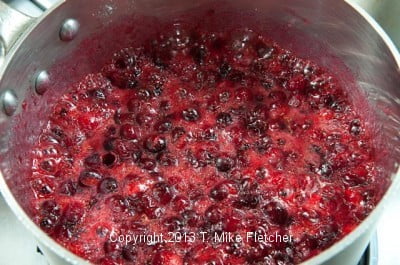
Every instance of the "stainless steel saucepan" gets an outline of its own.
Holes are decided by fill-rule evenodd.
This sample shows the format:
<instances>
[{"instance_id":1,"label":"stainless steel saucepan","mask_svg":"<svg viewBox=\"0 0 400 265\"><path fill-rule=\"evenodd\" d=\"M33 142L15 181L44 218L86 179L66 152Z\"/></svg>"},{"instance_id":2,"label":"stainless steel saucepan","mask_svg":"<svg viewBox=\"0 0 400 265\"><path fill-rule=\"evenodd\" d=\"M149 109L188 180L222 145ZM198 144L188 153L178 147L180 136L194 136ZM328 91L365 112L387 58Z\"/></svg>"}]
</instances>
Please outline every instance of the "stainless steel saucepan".
<instances>
[{"instance_id":1,"label":"stainless steel saucepan","mask_svg":"<svg viewBox=\"0 0 400 265\"><path fill-rule=\"evenodd\" d=\"M303 264L356 264L367 244L379 217L386 204L394 196L394 192L400 181L398 172L400 157L400 57L393 44L374 20L361 9L344 1L332 0L257 0L253 1L239 0L222 1L212 0L187 1L183 0L67 0L48 10L40 18L32 18L15 11L0 0L0 188L4 198L17 217L37 239L50 264L82 264L86 262L55 242L30 220L25 195L29 190L29 185L22 178L29 170L29 151L44 125L41 121L56 98L72 83L77 81L88 73L97 71L118 49L135 43L158 30L160 24L176 20L208 24L215 29L223 30L232 26L255 27L269 35L284 47L293 50L301 56L309 58L326 67L339 76L341 81L359 86L372 107L360 106L367 116L376 117L371 124L379 140L377 145L385 146L380 161L392 179L392 184L382 200L369 216L351 233L331 247ZM205 19L201 16L212 8L214 17ZM128 39L125 33L128 28L133 33ZM355 97L360 94L350 93Z\"/></svg>"}]
</instances>

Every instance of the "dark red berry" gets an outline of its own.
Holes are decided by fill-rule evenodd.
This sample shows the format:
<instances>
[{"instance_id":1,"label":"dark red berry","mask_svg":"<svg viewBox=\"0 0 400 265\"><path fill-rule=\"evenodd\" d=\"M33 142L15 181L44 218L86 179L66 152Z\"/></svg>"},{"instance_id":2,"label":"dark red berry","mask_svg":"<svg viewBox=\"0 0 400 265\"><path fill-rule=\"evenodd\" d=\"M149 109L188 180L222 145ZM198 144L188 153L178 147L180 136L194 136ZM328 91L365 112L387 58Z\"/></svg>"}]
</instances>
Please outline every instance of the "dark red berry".
<instances>
[{"instance_id":1,"label":"dark red berry","mask_svg":"<svg viewBox=\"0 0 400 265\"><path fill-rule=\"evenodd\" d=\"M82 185L87 186L96 186L100 181L103 177L98 172L85 170L86 171L82 171L79 177L79 181Z\"/></svg>"},{"instance_id":2,"label":"dark red berry","mask_svg":"<svg viewBox=\"0 0 400 265\"><path fill-rule=\"evenodd\" d=\"M137 248L138 247L134 244L131 243L124 246L122 251L122 255L124 259L130 262L134 262L136 261L138 252Z\"/></svg>"},{"instance_id":3,"label":"dark red berry","mask_svg":"<svg viewBox=\"0 0 400 265\"><path fill-rule=\"evenodd\" d=\"M108 204L109 208L114 212L123 212L127 210L126 203L126 201L124 197L120 195L115 195L111 197L110 197L106 200L106 204Z\"/></svg>"},{"instance_id":4,"label":"dark red berry","mask_svg":"<svg viewBox=\"0 0 400 265\"><path fill-rule=\"evenodd\" d=\"M317 173L322 176L328 178L332 176L333 172L333 170L330 164L328 163L322 163L320 167L317 169Z\"/></svg>"},{"instance_id":5,"label":"dark red berry","mask_svg":"<svg viewBox=\"0 0 400 265\"><path fill-rule=\"evenodd\" d=\"M155 169L157 165L157 164L155 160L151 158L146 158L144 157L139 160L141 166L145 169L149 171L151 171Z\"/></svg>"},{"instance_id":6,"label":"dark red berry","mask_svg":"<svg viewBox=\"0 0 400 265\"><path fill-rule=\"evenodd\" d=\"M190 52L193 57L195 62L199 64L203 64L206 56L207 54L207 50L205 46L204 45L200 45L192 48Z\"/></svg>"},{"instance_id":7,"label":"dark red berry","mask_svg":"<svg viewBox=\"0 0 400 265\"><path fill-rule=\"evenodd\" d=\"M166 141L165 137L157 135L153 135L148 137L147 138L144 145L144 146L149 152L156 153L160 152L165 149L167 144Z\"/></svg>"},{"instance_id":8,"label":"dark red berry","mask_svg":"<svg viewBox=\"0 0 400 265\"><path fill-rule=\"evenodd\" d=\"M186 222L189 226L193 227L197 226L200 220L200 217L195 211L191 210L185 210L182 214L182 216Z\"/></svg>"},{"instance_id":9,"label":"dark red berry","mask_svg":"<svg viewBox=\"0 0 400 265\"><path fill-rule=\"evenodd\" d=\"M267 45L263 42L260 41L256 43L254 47L259 58L262 59L267 59L271 58L272 55L274 51L274 48Z\"/></svg>"},{"instance_id":10,"label":"dark red berry","mask_svg":"<svg viewBox=\"0 0 400 265\"><path fill-rule=\"evenodd\" d=\"M78 183L72 181L72 180L68 180L64 182L60 185L60 193L63 194L70 196L72 196L76 194L78 187Z\"/></svg>"},{"instance_id":11,"label":"dark red berry","mask_svg":"<svg viewBox=\"0 0 400 265\"><path fill-rule=\"evenodd\" d=\"M216 120L217 118L217 123L220 125L225 126L230 125L233 121L233 120L230 114L225 112L223 112L218 114Z\"/></svg>"},{"instance_id":12,"label":"dark red berry","mask_svg":"<svg viewBox=\"0 0 400 265\"><path fill-rule=\"evenodd\" d=\"M41 205L41 210L42 214L47 215L59 216L60 214L60 208L56 201L52 200L46 200L48 201L44 201Z\"/></svg>"},{"instance_id":13,"label":"dark red berry","mask_svg":"<svg viewBox=\"0 0 400 265\"><path fill-rule=\"evenodd\" d=\"M228 189L224 183L218 185L212 189L211 189L210 193L210 197L217 201L221 201L225 199L228 195L229 193Z\"/></svg>"},{"instance_id":14,"label":"dark red berry","mask_svg":"<svg viewBox=\"0 0 400 265\"><path fill-rule=\"evenodd\" d=\"M120 132L121 136L127 139L132 140L136 140L137 138L137 134L134 125L130 124L123 124L122 126L121 124Z\"/></svg>"},{"instance_id":15,"label":"dark red berry","mask_svg":"<svg viewBox=\"0 0 400 265\"><path fill-rule=\"evenodd\" d=\"M44 170L51 173L52 172L54 172L56 168L55 164L53 160L44 160L44 161L40 163L40 167Z\"/></svg>"},{"instance_id":16,"label":"dark red berry","mask_svg":"<svg viewBox=\"0 0 400 265\"><path fill-rule=\"evenodd\" d=\"M115 143L116 139L114 138L106 138L103 143L103 148L107 151L111 151L115 149Z\"/></svg>"},{"instance_id":17,"label":"dark red berry","mask_svg":"<svg viewBox=\"0 0 400 265\"><path fill-rule=\"evenodd\" d=\"M98 153L94 153L85 158L84 162L86 166L94 168L98 167L101 163L101 158L99 154Z\"/></svg>"},{"instance_id":18,"label":"dark red berry","mask_svg":"<svg viewBox=\"0 0 400 265\"><path fill-rule=\"evenodd\" d=\"M174 209L178 212L180 212L189 207L190 206L190 202L189 199L183 196L176 196L172 201Z\"/></svg>"},{"instance_id":19,"label":"dark red berry","mask_svg":"<svg viewBox=\"0 0 400 265\"><path fill-rule=\"evenodd\" d=\"M77 232L77 227L82 221L84 217L85 213L84 207L79 203L71 203L73 204L69 204L60 219L59 227L57 232L60 233L61 236L65 238L69 238L77 236L78 230Z\"/></svg>"},{"instance_id":20,"label":"dark red berry","mask_svg":"<svg viewBox=\"0 0 400 265\"><path fill-rule=\"evenodd\" d=\"M272 201L263 206L263 211L271 222L274 224L279 225L287 225L290 219L287 211L282 205L277 202L273 201Z\"/></svg>"},{"instance_id":21,"label":"dark red berry","mask_svg":"<svg viewBox=\"0 0 400 265\"><path fill-rule=\"evenodd\" d=\"M221 156L217 158L215 163L218 170L222 172L227 172L233 168L235 164L235 161L231 158L227 156Z\"/></svg>"},{"instance_id":22,"label":"dark red berry","mask_svg":"<svg viewBox=\"0 0 400 265\"><path fill-rule=\"evenodd\" d=\"M171 135L172 135L172 139L175 141L176 141L182 136L186 133L185 132L184 128L180 127L177 127L173 129Z\"/></svg>"},{"instance_id":23,"label":"dark red berry","mask_svg":"<svg viewBox=\"0 0 400 265\"><path fill-rule=\"evenodd\" d=\"M296 74L298 75L294 75L287 83L287 89L291 91L303 91L307 86L307 82L304 76L300 74Z\"/></svg>"},{"instance_id":24,"label":"dark red berry","mask_svg":"<svg viewBox=\"0 0 400 265\"><path fill-rule=\"evenodd\" d=\"M172 122L168 120L164 120L162 121L157 124L156 125L156 130L161 133L165 133L170 131L171 129L172 131Z\"/></svg>"},{"instance_id":25,"label":"dark red berry","mask_svg":"<svg viewBox=\"0 0 400 265\"><path fill-rule=\"evenodd\" d=\"M230 65L227 63L223 63L219 68L219 72L222 77L225 78L227 77L232 69Z\"/></svg>"},{"instance_id":26,"label":"dark red berry","mask_svg":"<svg viewBox=\"0 0 400 265\"><path fill-rule=\"evenodd\" d=\"M176 166L178 162L177 158L173 155L170 153L164 152L157 155L157 162L158 160L160 165L169 167L172 166Z\"/></svg>"},{"instance_id":27,"label":"dark red berry","mask_svg":"<svg viewBox=\"0 0 400 265\"><path fill-rule=\"evenodd\" d=\"M351 134L355 136L359 135L362 131L361 124L360 120L356 119L354 120L350 123L350 125L349 130Z\"/></svg>"},{"instance_id":28,"label":"dark red berry","mask_svg":"<svg viewBox=\"0 0 400 265\"><path fill-rule=\"evenodd\" d=\"M205 212L205 218L211 223L215 224L223 220L223 216L221 209L217 206L215 205L211 205Z\"/></svg>"},{"instance_id":29,"label":"dark red berry","mask_svg":"<svg viewBox=\"0 0 400 265\"><path fill-rule=\"evenodd\" d=\"M196 109L192 108L190 108L182 111L182 116L184 120L191 122L197 121L200 117L200 113Z\"/></svg>"},{"instance_id":30,"label":"dark red berry","mask_svg":"<svg viewBox=\"0 0 400 265\"><path fill-rule=\"evenodd\" d=\"M117 190L118 188L118 184L116 180L116 179L109 177L105 178L100 182L99 188L99 192L104 193L104 194L113 192Z\"/></svg>"},{"instance_id":31,"label":"dark red berry","mask_svg":"<svg viewBox=\"0 0 400 265\"><path fill-rule=\"evenodd\" d=\"M171 200L173 196L172 190L170 186L166 183L162 182L161 183L157 183L153 188L153 192L154 196L160 203L165 204L169 203Z\"/></svg>"},{"instance_id":32,"label":"dark red berry","mask_svg":"<svg viewBox=\"0 0 400 265\"><path fill-rule=\"evenodd\" d=\"M238 200L234 202L234 206L237 208L246 208L253 209L257 208L258 205L260 200L258 195L249 193L244 193L246 194L241 195Z\"/></svg>"},{"instance_id":33,"label":"dark red berry","mask_svg":"<svg viewBox=\"0 0 400 265\"><path fill-rule=\"evenodd\" d=\"M109 167L113 165L116 161L116 156L112 153L108 153L104 155L103 155L102 159L102 163L107 166Z\"/></svg>"}]
</instances>

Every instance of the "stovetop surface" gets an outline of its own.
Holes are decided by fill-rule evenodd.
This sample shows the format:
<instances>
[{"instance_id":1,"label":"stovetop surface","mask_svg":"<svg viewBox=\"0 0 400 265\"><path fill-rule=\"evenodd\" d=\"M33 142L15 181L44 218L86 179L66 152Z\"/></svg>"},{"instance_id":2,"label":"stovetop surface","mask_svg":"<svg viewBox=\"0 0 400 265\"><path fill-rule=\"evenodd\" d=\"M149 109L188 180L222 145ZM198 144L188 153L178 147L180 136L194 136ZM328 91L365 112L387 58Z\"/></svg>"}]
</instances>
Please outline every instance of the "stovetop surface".
<instances>
[{"instance_id":1,"label":"stovetop surface","mask_svg":"<svg viewBox=\"0 0 400 265\"><path fill-rule=\"evenodd\" d=\"M0 196L0 264L5 265L48 265L43 255L37 252L37 247L36 240L31 236L29 231L20 223L18 221L14 215L5 203L3 199Z\"/></svg>"},{"instance_id":2,"label":"stovetop surface","mask_svg":"<svg viewBox=\"0 0 400 265\"><path fill-rule=\"evenodd\" d=\"M22 265L47 265L45 258L38 250L35 239L30 234L18 221L2 199L0 194L0 255L1 265L9 265L13 264ZM400 219L400 195L397 199L389 204L380 221L377 228L377 232L365 254L358 265L391 265L400 264L400 253L398 243L398 238L400 238L400 230L398 227ZM390 6L390 2L392 1L394 8L400 9L400 1L398 0L350 0L359 4L372 14L382 14L382 10L378 10L380 3L384 3L385 7ZM3 0L12 6L32 16L39 16L43 11L29 0ZM394 40L400 40L400 27L395 28L387 28L383 25L386 30L391 34ZM46 6L58 0L33 0ZM400 26L400 16L395 24ZM393 18L391 22L393 26ZM400 43L397 43L399 48Z\"/></svg>"}]
</instances>

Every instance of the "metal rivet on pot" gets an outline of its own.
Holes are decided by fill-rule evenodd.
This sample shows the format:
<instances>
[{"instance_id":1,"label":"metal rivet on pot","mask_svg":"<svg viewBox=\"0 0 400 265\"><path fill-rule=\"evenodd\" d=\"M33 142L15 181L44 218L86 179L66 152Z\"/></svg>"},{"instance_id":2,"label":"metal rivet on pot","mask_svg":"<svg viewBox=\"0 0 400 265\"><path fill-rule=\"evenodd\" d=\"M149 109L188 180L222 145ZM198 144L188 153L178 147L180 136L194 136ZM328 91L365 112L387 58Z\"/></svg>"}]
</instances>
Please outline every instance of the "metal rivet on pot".
<instances>
[{"instance_id":1,"label":"metal rivet on pot","mask_svg":"<svg viewBox=\"0 0 400 265\"><path fill-rule=\"evenodd\" d=\"M4 91L1 97L1 98L3 105L3 109L6 115L11 116L14 114L18 106L18 101L17 97L13 91L11 90L8 90Z\"/></svg>"},{"instance_id":2,"label":"metal rivet on pot","mask_svg":"<svg viewBox=\"0 0 400 265\"><path fill-rule=\"evenodd\" d=\"M63 41L69 41L75 38L79 30L80 25L78 21L75 19L73 19L69 18L71 19L66 19L63 23L61 27L60 34L60 39Z\"/></svg>"},{"instance_id":3,"label":"metal rivet on pot","mask_svg":"<svg viewBox=\"0 0 400 265\"><path fill-rule=\"evenodd\" d=\"M35 89L37 93L41 95L45 93L47 90L50 84L50 77L47 71L44 70L40 72L39 73L36 78L35 83Z\"/></svg>"}]
</instances>

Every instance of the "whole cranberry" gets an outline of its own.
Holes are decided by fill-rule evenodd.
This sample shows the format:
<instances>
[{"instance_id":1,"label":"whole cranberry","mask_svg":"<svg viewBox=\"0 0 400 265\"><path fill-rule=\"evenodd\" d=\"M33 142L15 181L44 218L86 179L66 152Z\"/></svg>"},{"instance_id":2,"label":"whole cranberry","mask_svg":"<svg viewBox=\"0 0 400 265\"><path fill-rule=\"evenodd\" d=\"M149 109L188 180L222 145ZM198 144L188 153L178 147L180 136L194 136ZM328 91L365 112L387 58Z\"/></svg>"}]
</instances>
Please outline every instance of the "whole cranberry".
<instances>
[{"instance_id":1,"label":"whole cranberry","mask_svg":"<svg viewBox=\"0 0 400 265\"><path fill-rule=\"evenodd\" d=\"M160 152L165 149L167 144L166 141L165 137L157 135L150 135L145 141L144 146L148 151L152 153L156 153Z\"/></svg>"},{"instance_id":2,"label":"whole cranberry","mask_svg":"<svg viewBox=\"0 0 400 265\"><path fill-rule=\"evenodd\" d=\"M88 187L92 186L96 186L100 181L103 177L102 175L95 171L83 170L85 171L82 171L79 177L79 182L83 185Z\"/></svg>"},{"instance_id":3,"label":"whole cranberry","mask_svg":"<svg viewBox=\"0 0 400 265\"><path fill-rule=\"evenodd\" d=\"M48 159L49 160L45 160L40 163L40 168L48 172L50 172L50 173L55 171L56 169L56 164L54 160Z\"/></svg>"},{"instance_id":4,"label":"whole cranberry","mask_svg":"<svg viewBox=\"0 0 400 265\"><path fill-rule=\"evenodd\" d=\"M222 172L227 172L232 169L235 165L235 161L230 157L225 155L221 156L219 156L216 160L215 164L217 169Z\"/></svg>"},{"instance_id":5,"label":"whole cranberry","mask_svg":"<svg viewBox=\"0 0 400 265\"><path fill-rule=\"evenodd\" d=\"M77 231L76 227L82 222L85 215L85 211L84 206L80 203L79 203L73 202L75 203L70 203L66 208L63 214L60 219L58 230L56 233L59 234L60 237L69 238L75 237L79 231Z\"/></svg>"},{"instance_id":6,"label":"whole cranberry","mask_svg":"<svg viewBox=\"0 0 400 265\"><path fill-rule=\"evenodd\" d=\"M356 119L352 121L351 122L349 128L349 132L353 135L355 136L359 135L362 131L361 124L360 120Z\"/></svg>"},{"instance_id":7,"label":"whole cranberry","mask_svg":"<svg viewBox=\"0 0 400 265\"><path fill-rule=\"evenodd\" d=\"M60 211L61 213L60 207L57 203L56 201L52 200L47 200L42 203L40 209L41 207L41 213L45 215L60 216Z\"/></svg>"},{"instance_id":8,"label":"whole cranberry","mask_svg":"<svg viewBox=\"0 0 400 265\"><path fill-rule=\"evenodd\" d=\"M259 41L255 43L254 48L256 52L258 57L261 59L268 59L272 57L274 50L274 48L268 45L261 41Z\"/></svg>"},{"instance_id":9,"label":"whole cranberry","mask_svg":"<svg viewBox=\"0 0 400 265\"><path fill-rule=\"evenodd\" d=\"M129 68L134 66L136 62L136 59L134 55L130 54L129 53L128 51L124 50L120 52L116 55L116 57L114 63L117 68L122 69Z\"/></svg>"},{"instance_id":10,"label":"whole cranberry","mask_svg":"<svg viewBox=\"0 0 400 265\"><path fill-rule=\"evenodd\" d=\"M115 195L106 199L106 203L110 208L113 212L123 212L127 210L127 206L126 201L124 197L120 195Z\"/></svg>"},{"instance_id":11,"label":"whole cranberry","mask_svg":"<svg viewBox=\"0 0 400 265\"><path fill-rule=\"evenodd\" d=\"M159 153L156 158L160 165L168 167L171 166L176 166L178 162L178 161L176 157L170 153L164 152L160 153Z\"/></svg>"},{"instance_id":12,"label":"whole cranberry","mask_svg":"<svg viewBox=\"0 0 400 265\"><path fill-rule=\"evenodd\" d=\"M164 133L168 132L173 129L172 128L173 126L171 121L169 120L163 120L161 121L155 125L155 129L160 133Z\"/></svg>"},{"instance_id":13,"label":"whole cranberry","mask_svg":"<svg viewBox=\"0 0 400 265\"><path fill-rule=\"evenodd\" d=\"M70 196L74 196L76 193L78 189L78 183L71 180L68 180L64 182L60 185L60 193L66 195Z\"/></svg>"},{"instance_id":14,"label":"whole cranberry","mask_svg":"<svg viewBox=\"0 0 400 265\"><path fill-rule=\"evenodd\" d=\"M114 164L116 160L116 156L112 153L108 153L104 155L103 155L102 159L102 163L107 166L110 167Z\"/></svg>"},{"instance_id":15,"label":"whole cranberry","mask_svg":"<svg viewBox=\"0 0 400 265\"><path fill-rule=\"evenodd\" d=\"M166 204L170 202L172 200L173 196L172 188L166 183L165 182L161 182L154 185L153 190L154 197L162 204Z\"/></svg>"},{"instance_id":16,"label":"whole cranberry","mask_svg":"<svg viewBox=\"0 0 400 265\"><path fill-rule=\"evenodd\" d=\"M268 203L262 208L264 213L273 224L281 225L286 225L289 223L290 219L289 215L287 211L282 205L277 202L273 201L272 201Z\"/></svg>"},{"instance_id":17,"label":"whole cranberry","mask_svg":"<svg viewBox=\"0 0 400 265\"><path fill-rule=\"evenodd\" d=\"M208 52L207 49L204 45L196 45L190 50L190 54L191 54L195 62L199 64L203 64Z\"/></svg>"},{"instance_id":18,"label":"whole cranberry","mask_svg":"<svg viewBox=\"0 0 400 265\"><path fill-rule=\"evenodd\" d=\"M222 64L219 68L219 72L221 76L221 77L226 78L229 74L232 69L232 68L229 64L225 62L225 63Z\"/></svg>"},{"instance_id":19,"label":"whole cranberry","mask_svg":"<svg viewBox=\"0 0 400 265\"><path fill-rule=\"evenodd\" d=\"M136 140L137 138L137 134L135 128L135 126L131 124L122 124L120 130L120 135L126 139L132 140Z\"/></svg>"},{"instance_id":20,"label":"whole cranberry","mask_svg":"<svg viewBox=\"0 0 400 265\"><path fill-rule=\"evenodd\" d=\"M101 163L101 158L99 154L98 153L94 153L85 158L84 163L85 165L89 167L94 168L98 167Z\"/></svg>"},{"instance_id":21,"label":"whole cranberry","mask_svg":"<svg viewBox=\"0 0 400 265\"><path fill-rule=\"evenodd\" d=\"M210 193L210 197L215 200L217 201L221 201L228 197L229 192L228 189L224 183L222 183L218 185L211 189Z\"/></svg>"},{"instance_id":22,"label":"whole cranberry","mask_svg":"<svg viewBox=\"0 0 400 265\"><path fill-rule=\"evenodd\" d=\"M157 166L157 162L154 159L150 158L142 157L139 161L140 164L142 168L143 168L149 171L153 171Z\"/></svg>"},{"instance_id":23,"label":"whole cranberry","mask_svg":"<svg viewBox=\"0 0 400 265\"><path fill-rule=\"evenodd\" d=\"M249 193L245 193L241 195L238 200L234 202L234 206L237 208L243 208L256 209L259 204L260 199L258 195L256 194Z\"/></svg>"},{"instance_id":24,"label":"whole cranberry","mask_svg":"<svg viewBox=\"0 0 400 265\"><path fill-rule=\"evenodd\" d=\"M98 188L100 193L104 193L104 194L113 192L117 190L118 188L118 184L116 179L109 177L105 178L100 182L99 188Z\"/></svg>"},{"instance_id":25,"label":"whole cranberry","mask_svg":"<svg viewBox=\"0 0 400 265\"><path fill-rule=\"evenodd\" d=\"M124 246L122 252L122 257L126 260L130 262L134 262L136 261L138 252L137 248L138 247L134 244L131 243Z\"/></svg>"},{"instance_id":26,"label":"whole cranberry","mask_svg":"<svg viewBox=\"0 0 400 265\"><path fill-rule=\"evenodd\" d=\"M116 138L106 138L103 143L103 148L107 151L111 151L115 149L115 144Z\"/></svg>"},{"instance_id":27,"label":"whole cranberry","mask_svg":"<svg viewBox=\"0 0 400 265\"><path fill-rule=\"evenodd\" d=\"M191 210L185 210L182 214L182 216L187 224L192 227L193 227L197 226L200 221L201 218L200 217L195 211Z\"/></svg>"},{"instance_id":28,"label":"whole cranberry","mask_svg":"<svg viewBox=\"0 0 400 265\"><path fill-rule=\"evenodd\" d=\"M190 202L188 198L182 195L179 195L175 197L172 202L173 206L176 211L180 212L185 209L189 207L190 206Z\"/></svg>"},{"instance_id":29,"label":"whole cranberry","mask_svg":"<svg viewBox=\"0 0 400 265\"><path fill-rule=\"evenodd\" d=\"M199 111L194 108L189 108L182 111L182 115L183 119L190 122L194 122L198 120L200 118L200 114Z\"/></svg>"},{"instance_id":30,"label":"whole cranberry","mask_svg":"<svg viewBox=\"0 0 400 265\"><path fill-rule=\"evenodd\" d=\"M216 118L218 124L222 126L226 126L231 124L233 121L231 114L224 112L222 112L218 114Z\"/></svg>"},{"instance_id":31,"label":"whole cranberry","mask_svg":"<svg viewBox=\"0 0 400 265\"><path fill-rule=\"evenodd\" d=\"M173 141L177 141L179 138L185 134L185 131L183 127L177 127L173 129L171 133Z\"/></svg>"},{"instance_id":32,"label":"whole cranberry","mask_svg":"<svg viewBox=\"0 0 400 265\"><path fill-rule=\"evenodd\" d=\"M205 212L205 218L211 223L215 224L223 220L223 214L221 209L216 205L211 205Z\"/></svg>"}]
</instances>

